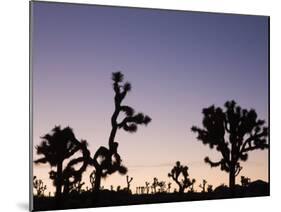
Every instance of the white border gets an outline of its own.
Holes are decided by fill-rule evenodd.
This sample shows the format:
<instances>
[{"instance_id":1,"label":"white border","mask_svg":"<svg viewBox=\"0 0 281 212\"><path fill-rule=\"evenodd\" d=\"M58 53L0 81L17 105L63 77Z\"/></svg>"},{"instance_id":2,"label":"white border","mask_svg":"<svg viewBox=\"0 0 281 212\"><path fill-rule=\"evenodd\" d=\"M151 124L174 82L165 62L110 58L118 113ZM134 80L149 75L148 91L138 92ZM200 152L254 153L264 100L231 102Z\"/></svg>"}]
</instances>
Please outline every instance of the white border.
<instances>
[{"instance_id":1,"label":"white border","mask_svg":"<svg viewBox=\"0 0 281 212\"><path fill-rule=\"evenodd\" d=\"M29 129L28 125L29 121L29 68L29 2L26 0L8 0L1 2L0 13L0 56L1 60L0 77L1 106L0 112L1 134L0 138L1 146L0 160L1 166L0 180L1 184L0 200L1 198L0 211L28 211L28 180L29 176L28 172L29 150L28 145ZM73 2L112 5L141 7L216 12L263 15L271 15L271 49L270 53L271 59L271 173L271 197L222 200L179 203L158 204L150 205L130 206L74 210L77 211L106 211L125 212L133 211L140 212L144 210L155 211L161 210L166 211L176 210L179 211L221 211L226 210L229 212L236 211L262 211L269 210L280 207L279 201L281 188L280 184L280 159L281 143L278 131L278 126L281 126L280 121L281 100L279 91L280 87L280 50L281 30L280 23L281 17L280 8L277 0L237 0L233 1L225 0L118 0L90 0L92 1L67 0L67 2Z\"/></svg>"}]
</instances>

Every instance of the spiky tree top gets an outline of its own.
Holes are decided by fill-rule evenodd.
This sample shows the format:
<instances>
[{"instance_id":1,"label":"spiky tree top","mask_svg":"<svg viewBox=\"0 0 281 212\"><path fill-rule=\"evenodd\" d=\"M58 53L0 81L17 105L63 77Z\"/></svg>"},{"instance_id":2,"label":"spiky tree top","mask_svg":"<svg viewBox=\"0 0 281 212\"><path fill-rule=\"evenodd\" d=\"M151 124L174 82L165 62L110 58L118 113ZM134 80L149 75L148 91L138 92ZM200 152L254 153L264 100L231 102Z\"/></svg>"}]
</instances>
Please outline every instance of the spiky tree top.
<instances>
[{"instance_id":1,"label":"spiky tree top","mask_svg":"<svg viewBox=\"0 0 281 212\"><path fill-rule=\"evenodd\" d=\"M228 172L230 171L230 166L234 164L235 166L235 171L236 175L240 172L241 168L239 161L246 161L248 157L248 152L259 149L262 150L268 148L269 146L267 142L268 128L264 126L265 121L258 119L256 111L252 109L251 110L243 109L237 105L235 101L227 101L225 104L225 111L219 107L212 106L208 108L203 109L203 128L192 127L193 132L197 133L197 139L210 146L210 148L214 148L221 153L222 157L221 161L215 162L211 161L207 156L204 161L212 167L220 166L221 170Z\"/></svg>"},{"instance_id":2,"label":"spiky tree top","mask_svg":"<svg viewBox=\"0 0 281 212\"><path fill-rule=\"evenodd\" d=\"M192 185L195 181L196 180L191 180L187 177L189 176L188 171L188 167L186 166L181 165L179 161L177 161L175 166L172 169L170 173L168 173L168 177L170 177L176 182L179 187L179 192L182 193L183 193L185 189ZM179 178L181 177L182 179Z\"/></svg>"},{"instance_id":3,"label":"spiky tree top","mask_svg":"<svg viewBox=\"0 0 281 212\"><path fill-rule=\"evenodd\" d=\"M122 101L123 101L127 94L127 93L131 91L131 85L128 81L122 84L124 76L121 72L115 72L112 74L113 86L115 93L115 111L112 117L112 127L116 126L125 130L132 133L137 131L137 125L141 125L142 124L147 125L151 120L152 119L148 116L143 114L144 113L139 113L135 114L135 112L133 108L127 105L122 105ZM125 118L119 123L117 123L117 118L120 112L124 112L125 114Z\"/></svg>"},{"instance_id":4,"label":"spiky tree top","mask_svg":"<svg viewBox=\"0 0 281 212\"><path fill-rule=\"evenodd\" d=\"M42 141L40 145L36 146L37 154L39 155L43 155L43 157L36 160L35 159L35 163L49 163L51 167L52 166L56 166L59 162L65 161L64 160L69 158L76 153L76 152L81 151L84 157L86 157L90 154L87 148L86 148L88 144L85 140L82 140L81 142L76 139L72 129L69 127L67 127L63 129L62 130L60 126L55 126L50 134L46 134L45 136L41 137ZM76 160L77 161L83 161L81 157L73 161L69 164L74 164Z\"/></svg>"},{"instance_id":5,"label":"spiky tree top","mask_svg":"<svg viewBox=\"0 0 281 212\"><path fill-rule=\"evenodd\" d=\"M123 129L128 132L133 133L137 131L137 127L142 124L147 125L151 121L150 117L141 113L136 114L133 108L127 105L122 105L122 101L123 101L127 94L131 89L131 85L128 81L122 84L124 76L121 72L114 72L112 75L113 84L113 88L115 92L114 102L115 106L115 109L111 118L111 122L112 128L109 138L109 149L102 147L103 149L98 150L95 156L96 159L101 156L106 162L106 154L109 154L108 157L115 156L115 164L111 164L117 168L112 172L108 173L110 174L114 172L114 171L118 171L117 166L121 164L121 158L117 152L118 144L115 140L115 137L118 129ZM123 120L119 122L116 120L122 111L125 115ZM126 173L124 170L125 167L123 167L121 173ZM110 164L105 164L108 165Z\"/></svg>"}]
</instances>

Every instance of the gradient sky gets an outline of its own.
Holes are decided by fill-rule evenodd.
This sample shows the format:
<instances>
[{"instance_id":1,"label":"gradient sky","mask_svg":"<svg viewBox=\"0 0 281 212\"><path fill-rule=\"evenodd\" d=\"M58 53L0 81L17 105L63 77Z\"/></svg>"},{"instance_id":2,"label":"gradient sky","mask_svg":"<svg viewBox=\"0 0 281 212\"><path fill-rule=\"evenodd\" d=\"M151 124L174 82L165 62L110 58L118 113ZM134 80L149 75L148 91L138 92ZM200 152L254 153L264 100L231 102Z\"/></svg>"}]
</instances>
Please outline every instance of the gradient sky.
<instances>
[{"instance_id":1,"label":"gradient sky","mask_svg":"<svg viewBox=\"0 0 281 212\"><path fill-rule=\"evenodd\" d=\"M125 79L132 83L133 89L124 102L139 111L149 115L153 121L146 127L140 126L138 132L134 134L118 131L116 139L119 143L119 151L124 163L129 169L128 175L134 177L132 184L133 192L136 186L143 186L145 181L151 181L155 175L161 180L169 181L167 174L177 160L188 166L190 177L197 180L195 190L203 178L215 186L223 183L228 184L228 174L217 168L211 169L203 160L206 155L214 159L219 159L220 154L196 140L196 136L190 129L192 125L202 126L202 108L212 105L221 106L228 100L234 99L244 108L254 108L261 119L268 120L268 17L217 14L129 8L107 7L102 6L33 2L32 49L32 56L34 99L34 145L39 145L41 136L49 132L56 125L73 127L77 139L87 139L92 155L100 145L106 146L111 128L110 118L114 109L111 73L120 69L124 74ZM268 151L250 152L249 158L240 174L249 177L253 180L260 179L268 181ZM49 191L55 191L48 177L49 165L35 165L34 174L43 179L48 186ZM102 181L102 185L107 188L111 185L126 186L126 177L115 174ZM88 185L89 168L83 178ZM38 157L34 150L34 158ZM236 182L240 181L239 175Z\"/></svg>"}]
</instances>

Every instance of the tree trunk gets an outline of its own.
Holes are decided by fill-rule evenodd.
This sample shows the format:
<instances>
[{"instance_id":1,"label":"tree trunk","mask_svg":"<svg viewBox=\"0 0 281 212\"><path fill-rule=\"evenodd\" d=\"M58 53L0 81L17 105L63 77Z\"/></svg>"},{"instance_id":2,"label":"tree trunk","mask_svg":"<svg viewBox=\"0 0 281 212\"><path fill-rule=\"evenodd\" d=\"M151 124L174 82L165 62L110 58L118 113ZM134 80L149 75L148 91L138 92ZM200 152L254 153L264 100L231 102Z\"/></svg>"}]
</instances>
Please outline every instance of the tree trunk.
<instances>
[{"instance_id":1,"label":"tree trunk","mask_svg":"<svg viewBox=\"0 0 281 212\"><path fill-rule=\"evenodd\" d=\"M61 199L62 191L62 162L60 162L59 164L58 162L57 169L57 176L56 191L56 196L57 200L60 200Z\"/></svg>"},{"instance_id":2,"label":"tree trunk","mask_svg":"<svg viewBox=\"0 0 281 212\"><path fill-rule=\"evenodd\" d=\"M179 187L179 192L180 194L184 193L184 187L182 186Z\"/></svg>"},{"instance_id":3,"label":"tree trunk","mask_svg":"<svg viewBox=\"0 0 281 212\"><path fill-rule=\"evenodd\" d=\"M57 168L56 185L56 191L55 198L56 206L59 210L62 206L62 166L63 166L62 162L60 162L57 164Z\"/></svg>"},{"instance_id":4,"label":"tree trunk","mask_svg":"<svg viewBox=\"0 0 281 212\"><path fill-rule=\"evenodd\" d=\"M100 190L101 180L101 169L97 168L99 169L96 169L95 175L95 179L94 190L93 188L94 192L98 192Z\"/></svg>"},{"instance_id":5,"label":"tree trunk","mask_svg":"<svg viewBox=\"0 0 281 212\"><path fill-rule=\"evenodd\" d=\"M233 193L234 190L235 184L235 166L232 165L230 168L229 177L229 187Z\"/></svg>"},{"instance_id":6,"label":"tree trunk","mask_svg":"<svg viewBox=\"0 0 281 212\"><path fill-rule=\"evenodd\" d=\"M112 128L109 139L109 150L112 151L113 147L114 140L116 135L117 129L117 125L113 125Z\"/></svg>"}]
</instances>

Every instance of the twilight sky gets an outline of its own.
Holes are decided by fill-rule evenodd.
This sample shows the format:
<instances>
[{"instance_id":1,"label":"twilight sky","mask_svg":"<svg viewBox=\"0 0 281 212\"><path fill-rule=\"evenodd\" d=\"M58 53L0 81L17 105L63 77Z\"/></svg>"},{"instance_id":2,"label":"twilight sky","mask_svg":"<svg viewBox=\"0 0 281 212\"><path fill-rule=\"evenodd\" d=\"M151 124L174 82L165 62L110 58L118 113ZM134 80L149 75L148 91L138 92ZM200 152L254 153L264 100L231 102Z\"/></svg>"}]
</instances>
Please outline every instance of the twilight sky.
<instances>
[{"instance_id":1,"label":"twilight sky","mask_svg":"<svg viewBox=\"0 0 281 212\"><path fill-rule=\"evenodd\" d=\"M196 140L196 136L190 129L192 125L202 126L202 108L212 105L223 106L225 101L233 99L244 108L254 108L261 119L268 120L268 17L217 14L129 8L106 7L102 6L33 2L32 49L32 58L34 97L34 145L39 145L41 136L49 132L56 125L73 127L77 139L87 139L92 155L101 144L106 146L111 128L109 120L114 109L111 73L120 69L134 88L123 102L134 107L136 111L143 112L152 118L152 122L146 127L140 126L138 132L133 135L119 130L116 140L119 144L119 151L124 163L129 169L128 175L134 177L132 187L143 186L145 181L151 181L155 176L162 180L169 181L167 174L177 160L188 166L190 177L197 179L196 190L203 179L216 186L222 183L228 184L228 174L217 168L211 169L203 160L206 155L215 160L219 158L220 154ZM244 168L236 179L239 184L241 175L249 177L253 180L260 179L268 181L268 151L258 151L250 153L248 162L242 164ZM36 165L33 173L47 183L49 191L55 191L48 178L49 165ZM102 181L103 186L117 185L126 186L126 178L115 174ZM83 179L88 183L89 169Z\"/></svg>"}]
</instances>

